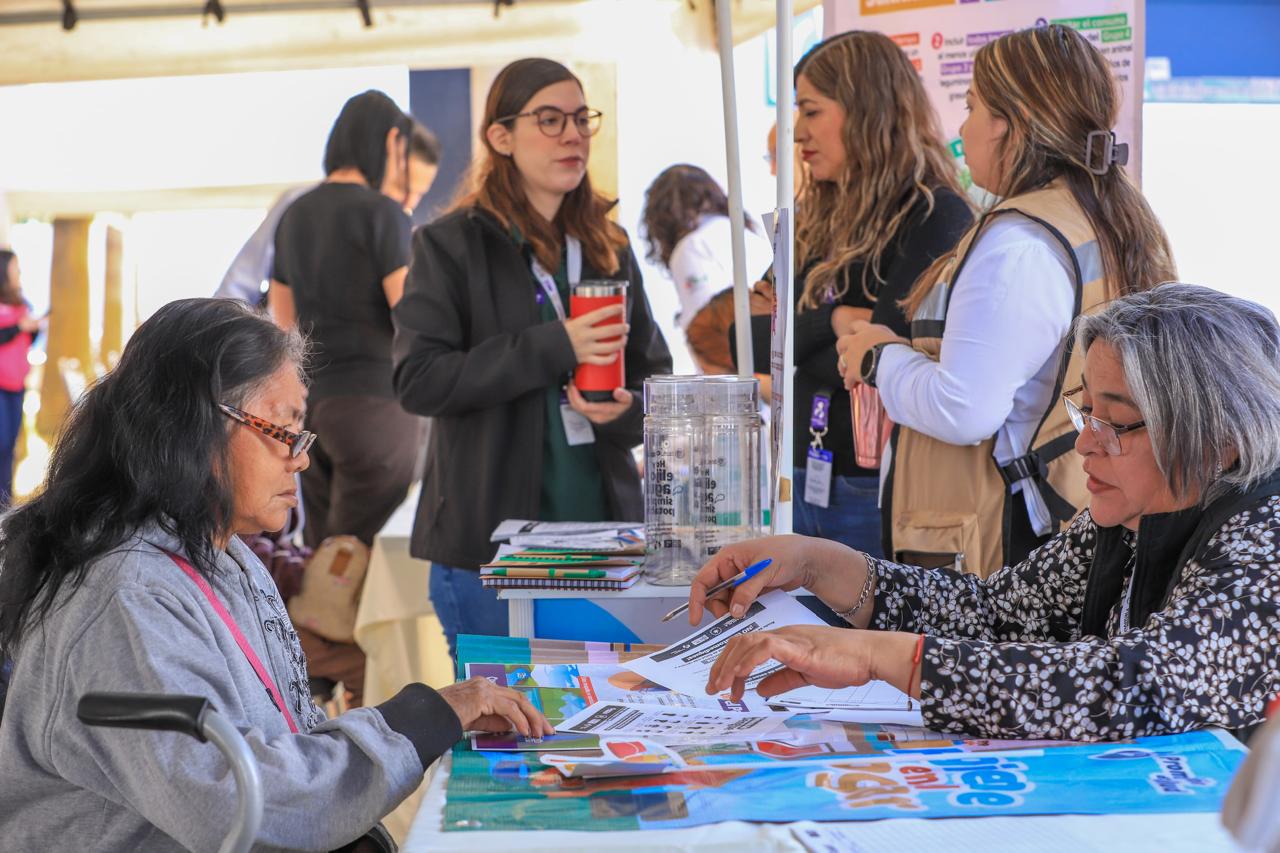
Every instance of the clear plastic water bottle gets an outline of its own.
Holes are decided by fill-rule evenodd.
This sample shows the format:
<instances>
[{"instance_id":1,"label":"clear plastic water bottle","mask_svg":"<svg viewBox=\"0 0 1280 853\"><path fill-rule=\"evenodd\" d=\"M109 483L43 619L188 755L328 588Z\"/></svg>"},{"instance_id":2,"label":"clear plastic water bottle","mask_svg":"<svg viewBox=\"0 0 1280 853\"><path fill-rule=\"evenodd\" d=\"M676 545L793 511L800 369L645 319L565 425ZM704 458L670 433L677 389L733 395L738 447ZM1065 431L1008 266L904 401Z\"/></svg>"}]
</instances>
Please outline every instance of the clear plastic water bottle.
<instances>
[{"instance_id":1,"label":"clear plastic water bottle","mask_svg":"<svg viewBox=\"0 0 1280 853\"><path fill-rule=\"evenodd\" d=\"M753 377L716 376L706 378L703 383L704 442L697 493L700 497L702 537L701 557L704 562L725 546L761 535L762 421L759 412L759 382Z\"/></svg>"},{"instance_id":2,"label":"clear plastic water bottle","mask_svg":"<svg viewBox=\"0 0 1280 853\"><path fill-rule=\"evenodd\" d=\"M659 585L688 585L702 565L695 482L701 451L703 428L700 406L700 383L697 376L659 376L646 379L644 385L645 528L646 536L645 577L651 583Z\"/></svg>"}]
</instances>

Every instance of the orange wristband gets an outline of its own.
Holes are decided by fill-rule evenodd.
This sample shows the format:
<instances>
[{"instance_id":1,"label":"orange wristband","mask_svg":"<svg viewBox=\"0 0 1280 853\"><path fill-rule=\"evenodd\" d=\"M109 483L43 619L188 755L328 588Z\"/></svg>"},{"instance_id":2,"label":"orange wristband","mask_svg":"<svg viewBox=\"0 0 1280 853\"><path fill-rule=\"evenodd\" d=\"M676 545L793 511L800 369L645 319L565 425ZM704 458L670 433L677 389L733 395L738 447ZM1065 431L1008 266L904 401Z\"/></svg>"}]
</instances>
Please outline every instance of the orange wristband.
<instances>
[{"instance_id":1,"label":"orange wristband","mask_svg":"<svg viewBox=\"0 0 1280 853\"><path fill-rule=\"evenodd\" d=\"M925 638L925 634L920 634L917 641L914 655L912 661L912 666L907 685L907 691L908 695L914 679L916 671L922 659L923 647Z\"/></svg>"}]
</instances>

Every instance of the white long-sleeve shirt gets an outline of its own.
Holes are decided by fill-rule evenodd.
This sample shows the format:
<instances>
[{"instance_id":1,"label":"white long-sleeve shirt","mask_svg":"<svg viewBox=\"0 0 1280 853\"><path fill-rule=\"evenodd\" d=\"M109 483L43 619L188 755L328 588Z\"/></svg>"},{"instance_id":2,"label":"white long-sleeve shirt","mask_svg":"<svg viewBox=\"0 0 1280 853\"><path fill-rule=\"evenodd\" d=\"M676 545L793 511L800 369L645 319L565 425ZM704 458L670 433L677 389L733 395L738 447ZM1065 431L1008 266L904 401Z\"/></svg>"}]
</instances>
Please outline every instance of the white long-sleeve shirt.
<instances>
[{"instance_id":1,"label":"white long-sleeve shirt","mask_svg":"<svg viewBox=\"0 0 1280 853\"><path fill-rule=\"evenodd\" d=\"M979 236L952 293L938 362L906 346L885 346L877 371L877 386L887 411L893 421L942 441L959 445L976 444L995 434L995 457L1003 465L1025 454L1054 389L1063 344L1070 329L1074 299L1072 263L1068 250L1041 226L1017 213L998 216ZM1033 528L1041 535L1050 532L1053 522L1038 492L1016 483L1013 491L1023 491Z\"/></svg>"},{"instance_id":2,"label":"white long-sleeve shirt","mask_svg":"<svg viewBox=\"0 0 1280 853\"><path fill-rule=\"evenodd\" d=\"M716 294L734 285L732 251L732 228L728 216L708 215L703 217L698 227L679 241L673 249L669 261L669 273L676 286L681 308L676 322L686 331L695 316ZM745 252L747 281L749 285L763 277L773 259L771 245L767 238L749 228L745 232Z\"/></svg>"}]
</instances>

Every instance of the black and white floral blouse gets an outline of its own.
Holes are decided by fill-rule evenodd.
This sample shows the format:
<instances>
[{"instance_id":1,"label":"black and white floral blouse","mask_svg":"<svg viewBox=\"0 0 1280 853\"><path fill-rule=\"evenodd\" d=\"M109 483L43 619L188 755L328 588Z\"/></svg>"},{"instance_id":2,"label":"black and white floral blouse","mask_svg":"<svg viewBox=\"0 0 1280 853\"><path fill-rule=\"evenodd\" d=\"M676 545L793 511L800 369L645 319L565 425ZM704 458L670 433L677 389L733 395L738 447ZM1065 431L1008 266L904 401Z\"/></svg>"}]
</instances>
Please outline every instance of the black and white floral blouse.
<instances>
[{"instance_id":1,"label":"black and white floral blouse","mask_svg":"<svg viewBox=\"0 0 1280 853\"><path fill-rule=\"evenodd\" d=\"M1085 510L1070 527L1016 566L1004 568L985 579L944 569L924 570L869 558L878 583L872 628L924 633L921 688L924 723L929 728L999 738L1100 740L1179 732L1213 725L1243 733L1262 720L1265 705L1280 689L1280 550L1280 479L1274 479L1244 495L1235 493L1202 508L1142 518L1136 538L1123 528L1099 528ZM1120 622L1126 596L1130 600L1126 630Z\"/></svg>"}]
</instances>

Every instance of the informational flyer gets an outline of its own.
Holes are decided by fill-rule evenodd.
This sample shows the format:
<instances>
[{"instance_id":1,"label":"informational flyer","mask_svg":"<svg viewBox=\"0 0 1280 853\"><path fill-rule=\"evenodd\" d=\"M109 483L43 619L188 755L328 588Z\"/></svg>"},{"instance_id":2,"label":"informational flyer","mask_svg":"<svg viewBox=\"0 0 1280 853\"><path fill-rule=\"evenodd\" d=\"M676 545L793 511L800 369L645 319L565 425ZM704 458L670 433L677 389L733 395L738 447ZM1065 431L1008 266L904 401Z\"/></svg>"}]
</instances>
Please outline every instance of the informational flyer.
<instances>
[{"instance_id":1,"label":"informational flyer","mask_svg":"<svg viewBox=\"0 0 1280 853\"><path fill-rule=\"evenodd\" d=\"M770 733L781 726L782 718L775 716L758 716L686 707L602 702L592 705L556 726L558 731L578 735L614 736L625 735L651 739L663 743L706 743L757 737Z\"/></svg>"},{"instance_id":2,"label":"informational flyer","mask_svg":"<svg viewBox=\"0 0 1280 853\"><path fill-rule=\"evenodd\" d=\"M738 636L794 625L827 626L822 620L784 591L774 590L754 601L740 619L727 615L704 627L696 629L686 637L659 651L623 664L625 668L671 690L692 695L703 693L712 667L731 639ZM770 705L803 707L807 709L855 711L894 710L911 711L916 709L916 703L898 689L882 681L836 689L807 686L769 697ZM776 661L770 660L755 668L746 680L746 698L759 696L753 692L761 681L784 667Z\"/></svg>"},{"instance_id":3,"label":"informational flyer","mask_svg":"<svg viewBox=\"0 0 1280 853\"><path fill-rule=\"evenodd\" d=\"M604 701L660 707L699 708L720 713L786 716L794 712L772 706L754 695L737 702L730 701L727 695L709 696L703 692L693 695L674 692L616 664L528 664L466 663L465 677L483 676L498 685L518 690L556 726L596 703ZM538 751L592 749L598 746L594 736L568 734L563 732L549 737L527 739L514 732L472 735L473 748L500 751L525 750Z\"/></svg>"},{"instance_id":4,"label":"informational flyer","mask_svg":"<svg viewBox=\"0 0 1280 853\"><path fill-rule=\"evenodd\" d=\"M676 692L692 694L704 693L711 669L728 642L734 637L791 625L825 625L820 619L784 591L774 589L751 604L741 618L735 618L728 614L660 651L626 663L624 667ZM776 661L768 661L755 669L747 680L747 689L753 691L762 679L783 668Z\"/></svg>"},{"instance_id":5,"label":"informational flyer","mask_svg":"<svg viewBox=\"0 0 1280 853\"><path fill-rule=\"evenodd\" d=\"M789 207L777 210L774 226L774 299L771 323L771 340L770 363L771 389L770 446L769 470L771 479L770 492L773 507L770 519L770 533L788 533L792 531L790 506L782 506L791 502L791 458L781 450L790 447L795 426L786 396L789 365L787 336L791 311L792 263L794 211Z\"/></svg>"},{"instance_id":6,"label":"informational flyer","mask_svg":"<svg viewBox=\"0 0 1280 853\"><path fill-rule=\"evenodd\" d=\"M1096 45L1110 64L1123 96L1116 131L1117 141L1130 144L1129 174L1137 180L1140 174L1142 102L1145 43L1145 0L1006 0L1002 2L973 2L969 0L824 0L824 27L827 37L852 30L873 30L887 34L905 51L919 73L941 120L944 136L956 158L964 158L958 130L965 117L965 93L971 83L974 55L983 45L1009 32L1055 22L1074 28Z\"/></svg>"}]
</instances>

